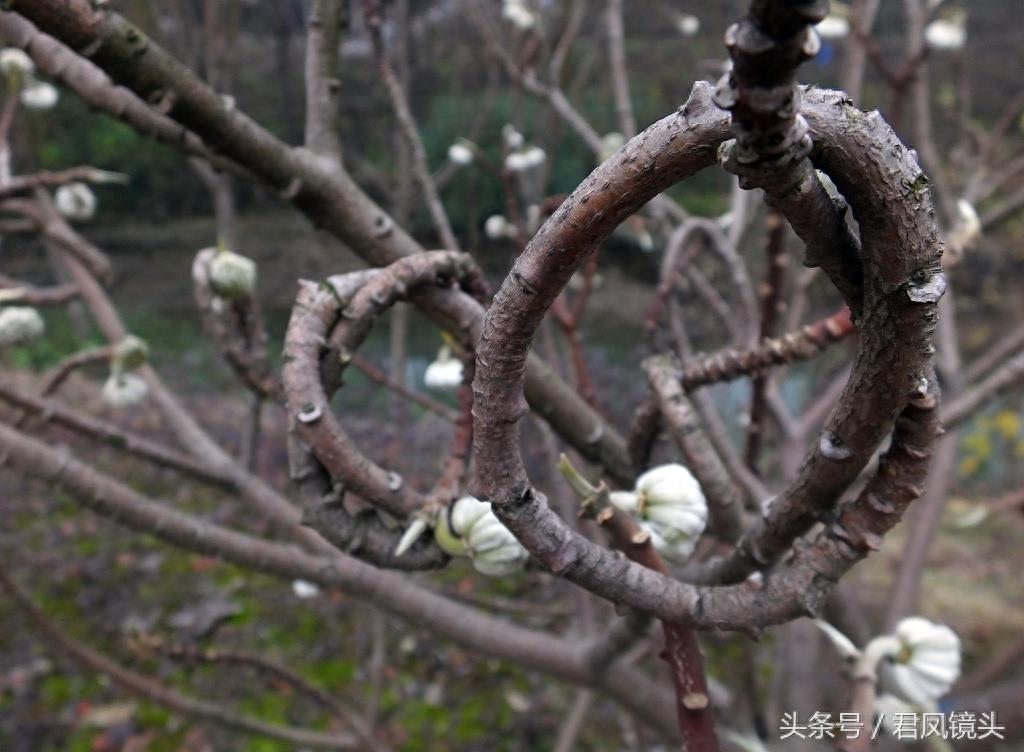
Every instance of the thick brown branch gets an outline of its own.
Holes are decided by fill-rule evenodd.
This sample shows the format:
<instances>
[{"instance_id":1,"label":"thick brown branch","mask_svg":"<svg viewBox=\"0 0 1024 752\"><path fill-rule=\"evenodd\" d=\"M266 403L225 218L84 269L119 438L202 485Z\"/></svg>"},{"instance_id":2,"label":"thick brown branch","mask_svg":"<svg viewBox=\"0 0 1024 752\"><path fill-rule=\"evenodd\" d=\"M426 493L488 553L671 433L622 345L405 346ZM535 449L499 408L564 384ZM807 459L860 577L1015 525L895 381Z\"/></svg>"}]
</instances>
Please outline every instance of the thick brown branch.
<instances>
[{"instance_id":1,"label":"thick brown branch","mask_svg":"<svg viewBox=\"0 0 1024 752\"><path fill-rule=\"evenodd\" d=\"M853 111L838 94L807 91L805 117L818 138L822 163L849 198L865 237L864 317L858 358L849 383L822 436L797 477L744 538L735 554L710 566L707 581L738 581L751 571L776 561L838 498L865 465L927 372L936 303L945 287L939 264L939 247L928 194L915 188L920 175L916 161L879 117ZM538 232L498 292L486 320L477 355L475 390L475 455L478 465L478 486L503 521L538 559L557 573L609 599L683 622L693 618L693 591L621 561L569 530L546 507L543 497L532 488L519 456L518 422L524 411L521 389L525 361L534 333L548 308L593 247L619 223L665 187L703 167L723 135L711 114L707 88L700 85L677 115L652 126L591 175Z\"/></svg>"},{"instance_id":2,"label":"thick brown branch","mask_svg":"<svg viewBox=\"0 0 1024 752\"><path fill-rule=\"evenodd\" d=\"M383 266L423 249L364 193L343 168L304 149L290 148L225 100L121 16L104 7L97 9L87 0L15 0L8 6L76 50L86 54L115 80L148 101L160 102L172 119L201 137L213 152L251 168L252 175L282 195L319 226L331 232L372 265ZM629 475L624 440L539 358L531 357L527 399L564 439L588 458L601 463L613 477L625 480ZM436 289L419 295L414 301L445 328L478 328L482 320L482 308L469 297L456 291Z\"/></svg>"},{"instance_id":3,"label":"thick brown branch","mask_svg":"<svg viewBox=\"0 0 1024 752\"><path fill-rule=\"evenodd\" d=\"M329 588L341 588L353 596L456 641L461 647L503 658L572 683L591 685L596 682L632 711L667 734L675 735L675 726L661 689L631 668L614 663L606 672L594 675L581 659L584 651L545 632L536 632L486 615L424 589L403 575L383 571L336 553L326 557L309 554L293 546L262 540L177 511L173 505L149 500L119 482L96 471L68 455L0 424L0 455L25 474L74 490L73 498L86 507L132 529L151 534L172 545L230 561L247 568L290 579L302 578Z\"/></svg>"}]
</instances>

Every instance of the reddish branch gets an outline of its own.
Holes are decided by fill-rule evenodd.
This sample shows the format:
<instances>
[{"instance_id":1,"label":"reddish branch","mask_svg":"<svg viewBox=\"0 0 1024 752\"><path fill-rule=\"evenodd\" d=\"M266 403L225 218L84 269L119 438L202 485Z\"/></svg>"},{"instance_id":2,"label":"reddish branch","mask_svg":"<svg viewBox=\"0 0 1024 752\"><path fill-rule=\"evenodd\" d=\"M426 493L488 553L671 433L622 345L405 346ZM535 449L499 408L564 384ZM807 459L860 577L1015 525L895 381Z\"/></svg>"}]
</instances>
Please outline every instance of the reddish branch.
<instances>
[{"instance_id":1,"label":"reddish branch","mask_svg":"<svg viewBox=\"0 0 1024 752\"><path fill-rule=\"evenodd\" d=\"M779 321L785 305L783 296L788 262L785 245L786 225L777 213L771 212L767 218L768 240L767 254L768 268L761 295L760 335L759 341L763 342L776 336ZM745 460L748 467L756 473L768 410L769 375L759 371L752 380L750 410L745 453Z\"/></svg>"},{"instance_id":2,"label":"reddish branch","mask_svg":"<svg viewBox=\"0 0 1024 752\"><path fill-rule=\"evenodd\" d=\"M677 716L685 750L689 752L712 752L718 749L713 712L699 642L693 628L662 619L665 647L661 656L669 666L675 691ZM630 517L618 511L608 503L605 494L599 489L597 496L584 506L584 513L593 517L609 535L613 546L639 565L669 577L670 570L652 544L649 535L644 533ZM633 624L630 627L635 634L637 624Z\"/></svg>"},{"instance_id":3,"label":"reddish branch","mask_svg":"<svg viewBox=\"0 0 1024 752\"><path fill-rule=\"evenodd\" d=\"M766 340L753 349L739 350L728 348L709 355L699 356L682 364L680 379L683 387L688 391L707 385L760 373L769 368L812 358L829 346L844 339L856 331L848 309L845 307L832 315L779 338Z\"/></svg>"},{"instance_id":4,"label":"reddish branch","mask_svg":"<svg viewBox=\"0 0 1024 752\"><path fill-rule=\"evenodd\" d=\"M391 379L384 371L360 355L354 354L351 361L351 365L360 371L371 380L394 392L404 399L414 402L429 411L449 421L455 421L459 415L446 405L421 392L412 389Z\"/></svg>"}]
</instances>

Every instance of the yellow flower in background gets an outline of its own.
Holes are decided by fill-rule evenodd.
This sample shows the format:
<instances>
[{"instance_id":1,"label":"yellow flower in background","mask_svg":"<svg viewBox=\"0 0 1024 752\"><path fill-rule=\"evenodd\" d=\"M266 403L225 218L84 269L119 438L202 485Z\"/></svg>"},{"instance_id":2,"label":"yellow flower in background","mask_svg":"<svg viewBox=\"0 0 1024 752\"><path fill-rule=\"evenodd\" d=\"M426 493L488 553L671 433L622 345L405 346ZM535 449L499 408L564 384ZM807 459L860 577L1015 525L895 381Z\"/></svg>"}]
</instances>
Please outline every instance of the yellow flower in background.
<instances>
[{"instance_id":1,"label":"yellow flower in background","mask_svg":"<svg viewBox=\"0 0 1024 752\"><path fill-rule=\"evenodd\" d=\"M963 440L963 448L967 453L980 459L985 459L992 455L993 450L992 441L986 430L982 428L977 431L967 436Z\"/></svg>"},{"instance_id":2,"label":"yellow flower in background","mask_svg":"<svg viewBox=\"0 0 1024 752\"><path fill-rule=\"evenodd\" d=\"M994 416L993 423L994 428L1001 434L1004 439L1009 440L1015 439L1020 433L1022 424L1020 415L1010 410L1002 410Z\"/></svg>"},{"instance_id":3,"label":"yellow flower in background","mask_svg":"<svg viewBox=\"0 0 1024 752\"><path fill-rule=\"evenodd\" d=\"M966 456L961 462L959 466L959 474L962 476L971 476L978 472L982 464L980 459L975 456Z\"/></svg>"}]
</instances>

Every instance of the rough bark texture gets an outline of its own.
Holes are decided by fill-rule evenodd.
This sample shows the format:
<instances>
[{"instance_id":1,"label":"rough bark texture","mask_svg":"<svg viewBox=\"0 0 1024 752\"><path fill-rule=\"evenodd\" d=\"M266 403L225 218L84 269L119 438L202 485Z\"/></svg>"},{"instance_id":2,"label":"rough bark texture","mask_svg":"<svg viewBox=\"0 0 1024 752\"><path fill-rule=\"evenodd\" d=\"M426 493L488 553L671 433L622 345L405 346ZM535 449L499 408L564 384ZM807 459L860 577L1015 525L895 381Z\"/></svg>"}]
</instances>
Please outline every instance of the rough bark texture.
<instances>
[{"instance_id":1,"label":"rough bark texture","mask_svg":"<svg viewBox=\"0 0 1024 752\"><path fill-rule=\"evenodd\" d=\"M334 234L371 265L382 266L424 250L372 200L336 162L306 149L289 147L215 92L123 17L105 7L96 7L87 0L12 0L8 7L102 68L111 78L145 101L153 102L174 121L201 138L207 151L224 160L245 163L254 177L292 203L317 226ZM538 358L532 356L526 398L566 441L624 482L630 475L624 440L569 386ZM471 297L452 290L433 289L416 296L414 302L443 327L466 328L469 323L482 321L483 310ZM18 41L26 45L40 41L29 34Z\"/></svg>"},{"instance_id":2,"label":"rough bark texture","mask_svg":"<svg viewBox=\"0 0 1024 752\"><path fill-rule=\"evenodd\" d=\"M850 202L863 233L864 291L859 354L851 378L821 437L788 489L775 501L765 518L752 526L734 553L701 569L695 576L705 582L736 582L775 561L829 508L859 473L929 371L936 302L945 286L939 263L940 248L925 180L912 156L878 115L858 112L838 93L804 90L804 113L817 145L814 156ZM614 227L664 188L708 165L726 134L726 121L711 104L710 87L698 84L681 111L649 127L589 176L536 235L496 295L480 338L475 381L475 451L479 492L495 504L497 514L535 556L553 571L607 598L681 622L722 623L716 614L697 607L697 591L624 562L572 532L547 507L544 498L531 487L519 455L519 420L525 412L522 390L526 358L535 332L550 305L589 253Z\"/></svg>"}]
</instances>

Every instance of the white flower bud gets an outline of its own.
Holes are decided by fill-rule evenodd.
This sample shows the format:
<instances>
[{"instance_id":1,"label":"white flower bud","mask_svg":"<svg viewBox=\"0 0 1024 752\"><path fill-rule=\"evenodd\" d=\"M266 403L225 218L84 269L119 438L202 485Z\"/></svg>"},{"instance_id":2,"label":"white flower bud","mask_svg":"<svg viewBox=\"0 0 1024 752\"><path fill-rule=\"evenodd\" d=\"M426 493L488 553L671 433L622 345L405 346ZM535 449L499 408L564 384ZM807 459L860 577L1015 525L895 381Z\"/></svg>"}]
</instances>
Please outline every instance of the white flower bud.
<instances>
[{"instance_id":1,"label":"white flower bud","mask_svg":"<svg viewBox=\"0 0 1024 752\"><path fill-rule=\"evenodd\" d=\"M700 31L700 18L691 14L681 14L677 20L677 27L679 31L683 36L690 37L694 36Z\"/></svg>"},{"instance_id":2,"label":"white flower bud","mask_svg":"<svg viewBox=\"0 0 1024 752\"><path fill-rule=\"evenodd\" d=\"M626 140L622 133L616 132L611 132L604 135L601 140L601 147L599 155L600 162L604 162L608 159L624 146Z\"/></svg>"},{"instance_id":3,"label":"white flower bud","mask_svg":"<svg viewBox=\"0 0 1024 752\"><path fill-rule=\"evenodd\" d=\"M528 553L493 513L490 503L480 501L471 496L464 496L455 502L448 514L442 516L435 529L435 539L440 547L452 556L469 556L478 572L490 577L506 576L522 569L529 557Z\"/></svg>"},{"instance_id":4,"label":"white flower bud","mask_svg":"<svg viewBox=\"0 0 1024 752\"><path fill-rule=\"evenodd\" d=\"M955 18L940 18L929 23L925 30L925 40L930 48L943 51L959 51L965 46L967 37L965 18L957 17Z\"/></svg>"},{"instance_id":5,"label":"white flower bud","mask_svg":"<svg viewBox=\"0 0 1024 752\"><path fill-rule=\"evenodd\" d=\"M547 156L545 150L538 146L533 146L526 150L525 155L527 159L528 167L536 168L541 166L545 163Z\"/></svg>"},{"instance_id":6,"label":"white flower bud","mask_svg":"<svg viewBox=\"0 0 1024 752\"><path fill-rule=\"evenodd\" d=\"M842 39L848 36L850 29L849 21L844 17L837 14L833 13L828 15L814 27L822 39L831 40L837 40Z\"/></svg>"},{"instance_id":7,"label":"white flower bud","mask_svg":"<svg viewBox=\"0 0 1024 752\"><path fill-rule=\"evenodd\" d=\"M22 50L17 48L5 48L0 51L0 71L9 76L28 76L32 74L35 68L34 63L30 57Z\"/></svg>"},{"instance_id":8,"label":"white flower bud","mask_svg":"<svg viewBox=\"0 0 1024 752\"><path fill-rule=\"evenodd\" d=\"M251 259L230 251L219 251L210 262L209 269L209 279L211 288L220 297L233 300L238 300L249 296L255 291L256 277L256 265Z\"/></svg>"},{"instance_id":9,"label":"white flower bud","mask_svg":"<svg viewBox=\"0 0 1024 752\"><path fill-rule=\"evenodd\" d=\"M504 0L502 12L502 16L514 26L522 30L527 30L533 27L536 23L536 16L526 5L524 0Z\"/></svg>"},{"instance_id":10,"label":"white flower bud","mask_svg":"<svg viewBox=\"0 0 1024 752\"><path fill-rule=\"evenodd\" d=\"M40 314L35 308L23 306L7 306L0 308L0 347L19 345L41 337L45 331L45 324Z\"/></svg>"},{"instance_id":11,"label":"white flower bud","mask_svg":"<svg viewBox=\"0 0 1024 752\"><path fill-rule=\"evenodd\" d=\"M524 145L525 141L524 136L511 124L505 124L502 129L503 142L507 150L518 150Z\"/></svg>"},{"instance_id":12,"label":"white flower bud","mask_svg":"<svg viewBox=\"0 0 1024 752\"><path fill-rule=\"evenodd\" d=\"M895 636L899 643L899 650L892 657L893 663L887 665L882 679L892 693L905 700L926 709L932 709L938 700L950 690L960 674L961 658L960 640L952 629L920 617L909 617L898 623L895 630Z\"/></svg>"},{"instance_id":13,"label":"white flower bud","mask_svg":"<svg viewBox=\"0 0 1024 752\"><path fill-rule=\"evenodd\" d=\"M963 198L957 202L957 222L947 238L949 249L954 255L961 255L972 247L982 235L982 225L978 214L974 206Z\"/></svg>"},{"instance_id":14,"label":"white flower bud","mask_svg":"<svg viewBox=\"0 0 1024 752\"><path fill-rule=\"evenodd\" d=\"M292 589L295 596L300 599L308 599L313 598L320 594L320 588L314 583L299 579L292 581Z\"/></svg>"},{"instance_id":15,"label":"white flower bud","mask_svg":"<svg viewBox=\"0 0 1024 752\"><path fill-rule=\"evenodd\" d=\"M473 163L474 157L472 149L462 142L455 142L449 148L447 154L449 160L454 164L461 166L467 166Z\"/></svg>"},{"instance_id":16,"label":"white flower bud","mask_svg":"<svg viewBox=\"0 0 1024 752\"><path fill-rule=\"evenodd\" d=\"M513 228L503 215L492 215L485 221L484 228L485 235L492 240L499 240L509 237L509 230Z\"/></svg>"},{"instance_id":17,"label":"white flower bud","mask_svg":"<svg viewBox=\"0 0 1024 752\"><path fill-rule=\"evenodd\" d=\"M133 406L143 401L148 393L148 384L143 378L133 373L112 373L104 384L102 391L102 397L107 404L114 408L123 408Z\"/></svg>"},{"instance_id":18,"label":"white flower bud","mask_svg":"<svg viewBox=\"0 0 1024 752\"><path fill-rule=\"evenodd\" d=\"M90 187L86 184L81 182L72 182L61 186L55 191L55 205L61 215L70 220L77 221L86 221L94 217L97 207L97 199Z\"/></svg>"},{"instance_id":19,"label":"white flower bud","mask_svg":"<svg viewBox=\"0 0 1024 752\"><path fill-rule=\"evenodd\" d=\"M59 99L59 93L56 87L46 82L40 81L31 81L21 91L20 98L22 103L26 108L34 110L48 110L54 107L57 103Z\"/></svg>"},{"instance_id":20,"label":"white flower bud","mask_svg":"<svg viewBox=\"0 0 1024 752\"><path fill-rule=\"evenodd\" d=\"M444 390L452 390L461 386L463 379L463 364L459 359L452 357L448 347L442 346L438 353L437 359L428 365L424 377L424 383L429 389Z\"/></svg>"},{"instance_id":21,"label":"white flower bud","mask_svg":"<svg viewBox=\"0 0 1024 752\"><path fill-rule=\"evenodd\" d=\"M527 170L530 166L530 160L525 152L521 151L510 152L506 157L504 164L506 169L513 172L521 172Z\"/></svg>"},{"instance_id":22,"label":"white flower bud","mask_svg":"<svg viewBox=\"0 0 1024 752\"><path fill-rule=\"evenodd\" d=\"M120 341L114 348L112 358L112 370L119 373L135 370L147 362L149 355L149 348L147 343L137 336L129 334Z\"/></svg>"},{"instance_id":23,"label":"white flower bud","mask_svg":"<svg viewBox=\"0 0 1024 752\"><path fill-rule=\"evenodd\" d=\"M677 560L684 560L691 554L707 523L707 504L698 482L685 466L673 463L651 469L638 478L633 492L611 492L609 501L616 507L637 517L642 528L651 534L652 543L665 557Z\"/></svg>"}]
</instances>

